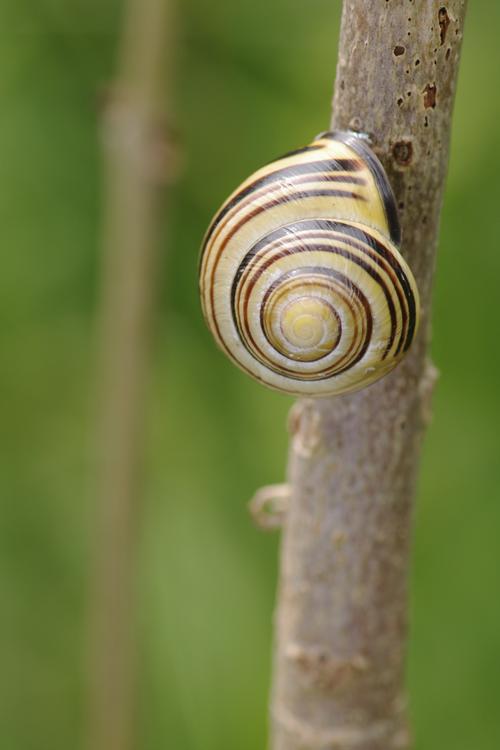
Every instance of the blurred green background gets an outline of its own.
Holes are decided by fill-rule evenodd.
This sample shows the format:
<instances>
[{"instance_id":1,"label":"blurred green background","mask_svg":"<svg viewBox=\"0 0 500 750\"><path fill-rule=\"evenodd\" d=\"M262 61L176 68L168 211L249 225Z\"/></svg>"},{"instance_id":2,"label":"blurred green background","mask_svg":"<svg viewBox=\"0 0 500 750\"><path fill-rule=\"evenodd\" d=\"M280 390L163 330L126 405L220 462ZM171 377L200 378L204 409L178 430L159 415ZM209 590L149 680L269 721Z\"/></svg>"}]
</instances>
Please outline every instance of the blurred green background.
<instances>
[{"instance_id":1,"label":"blurred green background","mask_svg":"<svg viewBox=\"0 0 500 750\"><path fill-rule=\"evenodd\" d=\"M214 347L200 316L196 276L198 247L209 218L226 194L253 169L327 127L341 2L329 0L256 0L252 2L181 0L172 123L180 134L186 165L169 199L161 252L161 272L146 453L146 485L139 557L140 750L254 750L265 746L278 537L256 531L245 506L257 486L282 480L286 457L286 416L291 400L261 388L234 369ZM93 537L91 491L92 414L101 188L97 131L99 92L112 80L122 11L122 0L2 0L0 7L0 229L2 241L0 390L2 397L0 468L0 750L63 750L83 748L87 576ZM500 4L477 0L470 3L454 124L451 166L443 217L435 293L433 355L442 374L434 401L434 420L426 439L416 515L409 676L417 750L492 750L500 747L500 465L498 458L498 326L500 151L498 87Z\"/></svg>"}]
</instances>

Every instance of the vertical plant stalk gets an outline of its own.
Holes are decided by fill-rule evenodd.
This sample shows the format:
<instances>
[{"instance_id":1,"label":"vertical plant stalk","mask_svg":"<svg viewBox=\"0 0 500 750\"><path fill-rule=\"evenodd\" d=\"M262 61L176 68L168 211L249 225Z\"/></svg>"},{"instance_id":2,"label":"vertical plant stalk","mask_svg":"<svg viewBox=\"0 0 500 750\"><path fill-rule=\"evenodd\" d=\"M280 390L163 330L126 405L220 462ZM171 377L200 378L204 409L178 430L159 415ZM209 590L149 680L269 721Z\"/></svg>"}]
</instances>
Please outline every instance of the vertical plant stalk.
<instances>
[{"instance_id":1,"label":"vertical plant stalk","mask_svg":"<svg viewBox=\"0 0 500 750\"><path fill-rule=\"evenodd\" d=\"M162 127L167 97L165 74L169 67L168 54L173 43L171 0L128 0L125 4L125 19L119 54L117 78L108 97L102 123L104 185L102 246L101 302L98 323L99 352L98 375L99 407L97 431L98 469L96 488L96 522L90 604L89 721L88 750L129 750L134 746L135 620L136 615L134 584L137 543L141 512L140 506L143 430L146 384L148 373L158 234L160 219L160 186L169 176L168 146Z\"/></svg>"},{"instance_id":2,"label":"vertical plant stalk","mask_svg":"<svg viewBox=\"0 0 500 750\"><path fill-rule=\"evenodd\" d=\"M403 688L407 625L407 590L413 497L423 431L429 415L434 371L427 361L432 280L443 190L447 171L451 119L466 7L464 0L419 0L344 0L332 121L332 129L350 129L367 132L393 184L402 224L404 254L416 276L421 295L423 322L418 338L407 358L391 375L357 394L334 398L297 401L290 418L291 441L288 476L291 492L284 530L276 628L275 667L272 708L272 750L403 750L410 746Z\"/></svg>"}]
</instances>

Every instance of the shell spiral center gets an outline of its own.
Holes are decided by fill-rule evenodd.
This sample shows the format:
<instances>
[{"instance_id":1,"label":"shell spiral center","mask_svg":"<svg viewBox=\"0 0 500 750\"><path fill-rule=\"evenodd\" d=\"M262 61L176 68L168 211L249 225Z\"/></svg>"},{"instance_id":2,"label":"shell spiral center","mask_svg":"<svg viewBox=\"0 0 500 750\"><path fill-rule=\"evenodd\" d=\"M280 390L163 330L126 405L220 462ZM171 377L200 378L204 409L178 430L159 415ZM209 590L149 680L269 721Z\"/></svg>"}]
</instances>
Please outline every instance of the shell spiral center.
<instances>
[{"instance_id":1,"label":"shell spiral center","mask_svg":"<svg viewBox=\"0 0 500 750\"><path fill-rule=\"evenodd\" d=\"M278 288L275 294L269 299L267 309L264 314L264 327L266 336L275 350L282 355L297 361L311 362L319 360L331 353L339 343L342 327L340 318L334 306L334 301L311 281L308 286L307 280L302 280L302 288L294 289L285 284L285 289ZM306 297L304 290L309 292Z\"/></svg>"}]
</instances>

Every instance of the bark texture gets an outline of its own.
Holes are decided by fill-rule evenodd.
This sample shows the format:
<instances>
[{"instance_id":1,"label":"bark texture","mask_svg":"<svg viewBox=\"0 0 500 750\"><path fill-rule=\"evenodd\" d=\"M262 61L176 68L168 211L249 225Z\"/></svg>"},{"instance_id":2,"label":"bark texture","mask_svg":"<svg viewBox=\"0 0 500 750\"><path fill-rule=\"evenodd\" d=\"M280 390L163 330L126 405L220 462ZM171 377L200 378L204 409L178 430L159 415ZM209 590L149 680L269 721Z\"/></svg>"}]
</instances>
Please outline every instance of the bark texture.
<instances>
[{"instance_id":1,"label":"bark texture","mask_svg":"<svg viewBox=\"0 0 500 750\"><path fill-rule=\"evenodd\" d=\"M330 399L298 400L290 419L291 441L288 476L291 492L284 532L276 628L275 671L272 700L272 749L280 750L403 750L411 745L405 710L404 673L407 621L407 591L412 505L423 430L428 419L435 371L427 361L431 294L440 211L447 169L451 118L466 8L465 0L344 0L332 121L332 129L350 129L368 133L394 187L403 231L403 252L417 279L424 314L419 336L407 358L391 375L357 394Z\"/></svg>"}]
</instances>

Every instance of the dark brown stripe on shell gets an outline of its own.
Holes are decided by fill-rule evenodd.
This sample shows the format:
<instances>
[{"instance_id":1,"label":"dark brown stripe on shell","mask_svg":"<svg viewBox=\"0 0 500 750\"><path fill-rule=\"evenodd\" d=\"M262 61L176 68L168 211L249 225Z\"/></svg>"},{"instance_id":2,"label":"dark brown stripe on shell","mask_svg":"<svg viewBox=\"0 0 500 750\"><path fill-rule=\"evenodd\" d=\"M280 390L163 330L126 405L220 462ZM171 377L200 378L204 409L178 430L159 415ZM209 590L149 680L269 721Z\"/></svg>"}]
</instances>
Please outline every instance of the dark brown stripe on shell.
<instances>
[{"instance_id":1,"label":"dark brown stripe on shell","mask_svg":"<svg viewBox=\"0 0 500 750\"><path fill-rule=\"evenodd\" d=\"M382 359L386 357L393 345L397 327L397 319L395 306L389 290L383 278L367 263L355 255L341 248L324 245L316 244L312 246L293 247L285 249L266 261L260 262L258 268L253 271L253 275L246 284L245 295L243 302L244 316L246 317L251 293L260 276L277 261L286 256L308 252L324 252L343 257L362 268L367 274L371 276L384 293L391 321L391 331L388 343ZM233 281L231 292L231 309L234 325L241 334L237 313L238 303ZM276 287L293 272L287 272L274 282L264 296L260 312L262 316L269 290ZM302 276L302 266L298 271ZM352 289L358 288L351 285ZM244 257L242 264L246 262Z\"/></svg>"},{"instance_id":2,"label":"dark brown stripe on shell","mask_svg":"<svg viewBox=\"0 0 500 750\"><path fill-rule=\"evenodd\" d=\"M321 182L321 173L342 172L355 172L363 169L360 160L350 159L334 159L330 158L286 167L272 171L257 179L234 195L229 202L225 203L213 219L204 238L200 260L200 265L207 244L216 228L231 209L245 198L261 188L275 182L288 179L292 180L301 175L314 175ZM348 179L344 180L353 184L361 184L355 179Z\"/></svg>"},{"instance_id":3,"label":"dark brown stripe on shell","mask_svg":"<svg viewBox=\"0 0 500 750\"><path fill-rule=\"evenodd\" d=\"M295 236L305 232L326 231L335 231L361 243L361 245L353 244L358 249L366 251L363 245L372 249L385 260L397 277L400 285L394 284L400 303L403 323L401 337L396 350L396 355L400 353L402 347L405 352L412 342L415 330L416 320L416 305L414 295L406 275L395 257L389 252L385 246L369 233L347 223L323 219L308 219L275 230L254 245L242 261L235 275L232 287L234 289L252 256L270 243L289 236L291 230ZM401 299L401 289L408 309L408 315ZM349 244L344 237L343 241ZM232 295L231 306L234 299Z\"/></svg>"},{"instance_id":4,"label":"dark brown stripe on shell","mask_svg":"<svg viewBox=\"0 0 500 750\"><path fill-rule=\"evenodd\" d=\"M291 202L299 201L309 197L321 196L344 197L351 198L354 200L366 200L363 196L349 191L320 189L310 189L291 194L284 195L277 199L272 200L265 204L257 207L252 211L244 216L231 230L220 245L211 270L208 286L210 303L211 317L218 338L225 351L229 351L226 345L222 343L222 339L218 322L213 314L214 306L214 276L218 263L223 252L228 243L244 224L261 213L275 206Z\"/></svg>"},{"instance_id":5,"label":"dark brown stripe on shell","mask_svg":"<svg viewBox=\"0 0 500 750\"><path fill-rule=\"evenodd\" d=\"M303 252L327 252L342 256L363 268L374 280L384 292L391 319L391 335L382 359L388 355L394 343L397 327L396 309L390 292L383 278L368 264L348 251L329 245L315 244L298 247L285 247L282 251L275 253L271 259L259 263L258 269L254 271L254 282L246 294L250 294L251 290L261 274L276 261L288 255ZM255 255L252 248L243 259L239 267L231 288L231 308L234 322L236 327L236 311L238 304L235 299L239 282L246 268ZM354 247L364 253L375 263L380 266L378 258L370 253L366 246L347 240L339 233L341 241ZM395 288L399 299L404 332L406 326L406 311L402 303L401 295L396 284ZM300 223L293 225L294 229L293 242L299 242L306 238L303 232L296 230ZM306 240L314 239L325 240L321 235L309 233ZM264 249L269 246L259 241L260 249ZM402 335L399 340L397 352L401 349ZM391 276L386 267L382 269ZM391 281L396 281L392 276Z\"/></svg>"},{"instance_id":6,"label":"dark brown stripe on shell","mask_svg":"<svg viewBox=\"0 0 500 750\"><path fill-rule=\"evenodd\" d=\"M402 347L405 342L408 328L409 312L408 302L402 288L395 270L392 264L393 256L384 249L387 255L378 254L375 257L370 251L376 252L369 242L361 242L345 236L343 232L336 232L343 243L362 252L370 258L382 268L392 281L393 287L398 299L402 322L401 331L394 354L396 357L400 353ZM308 240L313 239L317 239L321 241L324 237L325 229L322 234L313 231L299 232L294 239L297 241L303 238ZM392 337L383 355L383 359L387 357L394 342ZM378 257L384 261L384 266L379 262Z\"/></svg>"},{"instance_id":7,"label":"dark brown stripe on shell","mask_svg":"<svg viewBox=\"0 0 500 750\"><path fill-rule=\"evenodd\" d=\"M401 286L408 308L408 325L405 343L404 342L403 351L407 350L411 344L415 333L416 319L416 301L408 277L399 263L392 253L388 252L386 247L367 230L363 231L347 223L336 222L344 227L344 232L353 238L365 243L368 239L368 244L380 255L388 262L396 274Z\"/></svg>"},{"instance_id":8,"label":"dark brown stripe on shell","mask_svg":"<svg viewBox=\"0 0 500 750\"><path fill-rule=\"evenodd\" d=\"M391 239L399 248L401 243L401 229L394 194L384 169L381 163L364 138L354 133L350 132L335 131L324 136L343 143L353 150L365 161L371 172L381 195L388 225Z\"/></svg>"},{"instance_id":9,"label":"dark brown stripe on shell","mask_svg":"<svg viewBox=\"0 0 500 750\"><path fill-rule=\"evenodd\" d=\"M251 347L246 346L244 335L241 339L242 343L250 354L268 369L277 374L299 381L328 379L334 375L341 374L336 372L340 364L347 360L348 362L354 348L359 352L359 335L363 338L366 334L366 323L365 316L360 316L362 321L362 328L361 335L358 331L358 317L357 312L353 306L353 295L349 296L351 292L351 287L348 293L345 286L339 285L337 292L344 300L346 304L350 309L355 328L352 342L349 348L342 357L332 366L318 372L308 372L301 375L297 375L296 371L287 367L275 366L269 363L264 354L253 337L250 330L246 328L246 338L250 341ZM350 365L347 365L342 368L342 372L346 371ZM361 303L358 296L354 294L360 305ZM320 283L318 278L315 283ZM295 274L293 270L290 274Z\"/></svg>"},{"instance_id":10,"label":"dark brown stripe on shell","mask_svg":"<svg viewBox=\"0 0 500 750\"><path fill-rule=\"evenodd\" d=\"M341 284L343 289L346 290L358 300L364 308L366 325L363 339L356 356L340 369L337 369L338 363L333 368L331 367L315 375L308 372L298 375L293 371L286 368L279 368L272 366L262 355L258 359L266 368L280 375L286 374L290 379L299 381L312 380L325 380L331 377L341 375L362 359L369 345L373 328L373 320L370 306L363 292L357 287L353 286L348 278L343 274L333 269L326 269L321 267L311 266L284 273L269 289L268 294L272 292L273 288L287 278L306 274L310 276L315 275L333 278ZM244 339L241 340L251 355L255 355L255 351L247 347ZM257 351L261 350L256 346ZM352 319L356 319L355 314ZM348 294L345 299L348 300Z\"/></svg>"}]
</instances>

